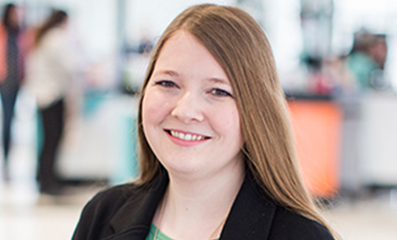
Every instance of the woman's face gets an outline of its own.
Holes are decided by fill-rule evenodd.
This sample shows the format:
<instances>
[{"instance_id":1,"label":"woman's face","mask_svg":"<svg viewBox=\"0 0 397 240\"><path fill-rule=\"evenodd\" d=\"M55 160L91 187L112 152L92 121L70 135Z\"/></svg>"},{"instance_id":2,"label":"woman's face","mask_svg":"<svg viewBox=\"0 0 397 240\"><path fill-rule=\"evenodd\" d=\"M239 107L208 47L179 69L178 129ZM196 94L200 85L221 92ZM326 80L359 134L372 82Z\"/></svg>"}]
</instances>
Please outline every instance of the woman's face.
<instances>
[{"instance_id":1,"label":"woman's face","mask_svg":"<svg viewBox=\"0 0 397 240\"><path fill-rule=\"evenodd\" d=\"M164 45L157 60L153 73L147 85L143 101L142 112L143 129L148 142L157 157L163 165L170 173L187 174L196 174L200 176L222 172L241 167L242 163L241 150L243 142L240 126L239 114L230 81L221 66L205 47L192 35L188 32L180 30L173 35Z\"/></svg>"}]
</instances>

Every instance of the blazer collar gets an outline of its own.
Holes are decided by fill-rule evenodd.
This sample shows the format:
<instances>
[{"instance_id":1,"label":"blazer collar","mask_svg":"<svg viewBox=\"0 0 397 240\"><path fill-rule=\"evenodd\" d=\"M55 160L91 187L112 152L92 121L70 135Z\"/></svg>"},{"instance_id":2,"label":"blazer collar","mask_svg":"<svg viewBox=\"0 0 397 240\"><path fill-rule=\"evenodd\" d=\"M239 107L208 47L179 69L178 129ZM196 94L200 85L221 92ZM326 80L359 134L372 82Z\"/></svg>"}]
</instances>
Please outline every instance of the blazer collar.
<instances>
[{"instance_id":1,"label":"blazer collar","mask_svg":"<svg viewBox=\"0 0 397 240\"><path fill-rule=\"evenodd\" d=\"M241 188L234 202L222 232L220 239L267 239L270 232L272 222L275 214L276 208L275 202L268 197L263 190L256 183L252 174L248 172Z\"/></svg>"},{"instance_id":2,"label":"blazer collar","mask_svg":"<svg viewBox=\"0 0 397 240\"><path fill-rule=\"evenodd\" d=\"M270 232L271 225L276 209L276 204L264 192L256 183L250 171L246 176L241 188L232 206L231 210L223 228L220 239L267 239ZM160 175L151 185L148 189L141 189L134 191L129 199L120 209L113 218L110 223L116 234L110 239L139 239L137 238L130 238L139 231L141 235L140 239L144 239L148 233L151 223L158 205L162 198L168 185L169 179L167 174L164 170Z\"/></svg>"},{"instance_id":3,"label":"blazer collar","mask_svg":"<svg viewBox=\"0 0 397 240\"><path fill-rule=\"evenodd\" d=\"M147 233L149 230L150 226L158 205L162 198L165 192L168 185L169 180L168 175L165 171L161 171L159 176L147 187L137 187L133 189L131 193L126 193L132 195L121 208L117 212L110 222L111 226L116 233L124 232L129 229L137 227L147 226Z\"/></svg>"}]
</instances>

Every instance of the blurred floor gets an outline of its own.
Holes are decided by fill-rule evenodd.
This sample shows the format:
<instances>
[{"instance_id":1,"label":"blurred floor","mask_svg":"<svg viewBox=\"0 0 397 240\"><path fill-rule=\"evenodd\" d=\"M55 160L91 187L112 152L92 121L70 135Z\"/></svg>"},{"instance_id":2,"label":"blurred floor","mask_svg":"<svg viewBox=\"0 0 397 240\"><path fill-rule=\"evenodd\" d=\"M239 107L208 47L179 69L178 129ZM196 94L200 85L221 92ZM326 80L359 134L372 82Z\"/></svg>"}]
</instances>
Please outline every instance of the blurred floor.
<instances>
[{"instance_id":1,"label":"blurred floor","mask_svg":"<svg viewBox=\"0 0 397 240\"><path fill-rule=\"evenodd\" d=\"M94 187L74 190L70 196L60 198L55 201L47 196L40 196L38 195L34 184L23 184L16 182L0 185L0 239L9 240L56 240L70 239L75 226L78 221L80 213L84 205L100 188ZM342 200L329 210L325 211L326 218L345 240L397 240L397 208L391 204L393 195L389 191L359 200L352 201Z\"/></svg>"},{"instance_id":2,"label":"blurred floor","mask_svg":"<svg viewBox=\"0 0 397 240\"><path fill-rule=\"evenodd\" d=\"M324 214L331 226L341 235L344 240L397 240L397 200L395 191L385 190L359 199L351 200L346 199L342 200L329 210L325 211Z\"/></svg>"},{"instance_id":3,"label":"blurred floor","mask_svg":"<svg viewBox=\"0 0 397 240\"><path fill-rule=\"evenodd\" d=\"M49 196L40 196L36 191L36 186L32 185L30 189L22 186L18 183L10 183L1 187L0 194L0 239L9 240L54 240L71 239L72 234L83 206L99 189L97 188L91 188L79 189L79 193L73 192L68 196L54 198Z\"/></svg>"}]
</instances>

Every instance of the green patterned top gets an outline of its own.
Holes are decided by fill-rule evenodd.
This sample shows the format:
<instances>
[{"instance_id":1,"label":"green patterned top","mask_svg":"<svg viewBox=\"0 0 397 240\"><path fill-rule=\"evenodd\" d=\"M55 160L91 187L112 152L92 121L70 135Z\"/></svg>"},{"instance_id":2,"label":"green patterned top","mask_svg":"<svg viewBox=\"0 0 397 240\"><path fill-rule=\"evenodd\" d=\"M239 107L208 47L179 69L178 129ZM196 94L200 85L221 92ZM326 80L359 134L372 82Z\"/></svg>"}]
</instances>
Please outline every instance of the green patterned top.
<instances>
[{"instance_id":1,"label":"green patterned top","mask_svg":"<svg viewBox=\"0 0 397 240\"><path fill-rule=\"evenodd\" d=\"M158 230L156 239L153 239L156 231L157 229L157 227L153 224L151 224L150 231L147 237L146 236L146 240L172 240L174 239L170 238L164 234L159 230ZM213 239L216 240L220 240L218 239Z\"/></svg>"}]
</instances>

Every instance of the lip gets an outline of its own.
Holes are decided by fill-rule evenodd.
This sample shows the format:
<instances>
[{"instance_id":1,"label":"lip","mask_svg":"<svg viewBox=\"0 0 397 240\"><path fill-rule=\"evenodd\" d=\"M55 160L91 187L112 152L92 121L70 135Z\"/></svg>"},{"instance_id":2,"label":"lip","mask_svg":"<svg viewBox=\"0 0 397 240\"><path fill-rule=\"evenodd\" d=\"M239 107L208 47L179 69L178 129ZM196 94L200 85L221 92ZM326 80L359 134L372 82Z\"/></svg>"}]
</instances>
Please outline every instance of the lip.
<instances>
[{"instance_id":1,"label":"lip","mask_svg":"<svg viewBox=\"0 0 397 240\"><path fill-rule=\"evenodd\" d=\"M187 147L195 146L205 142L212 138L201 134L200 134L189 132L179 130L171 129L164 129L165 132L172 142L176 144L177 145ZM197 135L204 136L204 139L198 140L184 140L171 135L171 131L174 131L185 134Z\"/></svg>"}]
</instances>

